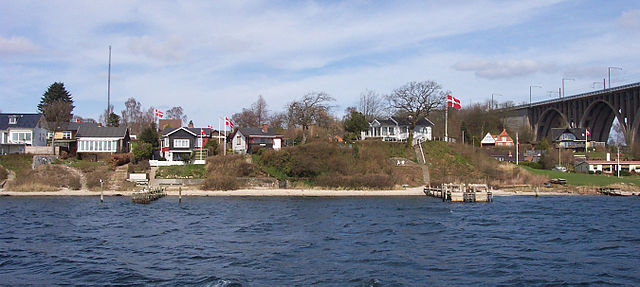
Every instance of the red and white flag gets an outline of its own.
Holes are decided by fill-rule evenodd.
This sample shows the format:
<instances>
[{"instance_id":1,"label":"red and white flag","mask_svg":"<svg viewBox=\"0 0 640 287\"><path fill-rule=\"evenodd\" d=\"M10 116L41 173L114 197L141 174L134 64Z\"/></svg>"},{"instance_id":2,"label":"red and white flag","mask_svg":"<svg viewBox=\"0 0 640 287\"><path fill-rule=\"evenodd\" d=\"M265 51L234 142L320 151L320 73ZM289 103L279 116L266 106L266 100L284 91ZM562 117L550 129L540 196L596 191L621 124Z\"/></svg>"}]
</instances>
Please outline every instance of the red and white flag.
<instances>
[{"instance_id":1,"label":"red and white flag","mask_svg":"<svg viewBox=\"0 0 640 287\"><path fill-rule=\"evenodd\" d=\"M232 122L226 117L225 118L225 125L230 126L231 129L235 128L234 127Z\"/></svg>"},{"instance_id":2,"label":"red and white flag","mask_svg":"<svg viewBox=\"0 0 640 287\"><path fill-rule=\"evenodd\" d=\"M156 109L154 109L155 115L156 116L162 118L163 116L163 112Z\"/></svg>"},{"instance_id":3,"label":"red and white flag","mask_svg":"<svg viewBox=\"0 0 640 287\"><path fill-rule=\"evenodd\" d=\"M587 128L586 130L586 135L589 136L592 134L590 132Z\"/></svg>"},{"instance_id":4,"label":"red and white flag","mask_svg":"<svg viewBox=\"0 0 640 287\"><path fill-rule=\"evenodd\" d=\"M201 135L206 135L206 134L203 129L202 127L201 129Z\"/></svg>"},{"instance_id":5,"label":"red and white flag","mask_svg":"<svg viewBox=\"0 0 640 287\"><path fill-rule=\"evenodd\" d=\"M207 126L213 133L214 129L213 126L209 125Z\"/></svg>"},{"instance_id":6,"label":"red and white flag","mask_svg":"<svg viewBox=\"0 0 640 287\"><path fill-rule=\"evenodd\" d=\"M80 119L76 118L76 123L80 123L81 122Z\"/></svg>"},{"instance_id":7,"label":"red and white flag","mask_svg":"<svg viewBox=\"0 0 640 287\"><path fill-rule=\"evenodd\" d=\"M455 109L461 109L461 105L460 100L448 94L447 97L447 103L448 107L452 107Z\"/></svg>"}]
</instances>

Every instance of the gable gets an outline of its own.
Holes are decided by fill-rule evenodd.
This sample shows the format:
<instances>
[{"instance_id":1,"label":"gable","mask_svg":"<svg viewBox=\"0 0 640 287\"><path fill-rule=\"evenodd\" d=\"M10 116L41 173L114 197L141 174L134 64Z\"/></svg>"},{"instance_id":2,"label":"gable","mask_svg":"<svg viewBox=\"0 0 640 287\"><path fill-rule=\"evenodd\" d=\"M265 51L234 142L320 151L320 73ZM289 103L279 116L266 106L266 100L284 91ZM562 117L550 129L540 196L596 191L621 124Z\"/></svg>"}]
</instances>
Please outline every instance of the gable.
<instances>
[{"instance_id":1,"label":"gable","mask_svg":"<svg viewBox=\"0 0 640 287\"><path fill-rule=\"evenodd\" d=\"M489 133L487 133L483 139L482 138L481 143L486 144L496 143L495 142L495 140L493 136Z\"/></svg>"},{"instance_id":2,"label":"gable","mask_svg":"<svg viewBox=\"0 0 640 287\"><path fill-rule=\"evenodd\" d=\"M177 129L164 136L164 137L168 137L172 139L177 138L193 139L197 136L193 134L193 133L185 129L180 128L178 129Z\"/></svg>"},{"instance_id":3,"label":"gable","mask_svg":"<svg viewBox=\"0 0 640 287\"><path fill-rule=\"evenodd\" d=\"M163 133L163 137L166 137L178 132L182 131L183 132L188 133L192 136L194 137L198 135L187 128L183 127L182 127L171 130L171 129L166 128Z\"/></svg>"}]
</instances>

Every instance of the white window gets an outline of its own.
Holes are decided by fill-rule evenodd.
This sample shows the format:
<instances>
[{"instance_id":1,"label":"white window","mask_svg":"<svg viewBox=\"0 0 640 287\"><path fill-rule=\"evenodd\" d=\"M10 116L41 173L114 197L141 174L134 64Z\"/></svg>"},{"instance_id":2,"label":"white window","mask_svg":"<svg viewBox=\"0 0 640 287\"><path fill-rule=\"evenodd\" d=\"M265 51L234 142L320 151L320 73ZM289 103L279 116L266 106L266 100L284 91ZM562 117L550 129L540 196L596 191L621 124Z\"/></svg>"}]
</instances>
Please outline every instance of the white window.
<instances>
[{"instance_id":1,"label":"white window","mask_svg":"<svg viewBox=\"0 0 640 287\"><path fill-rule=\"evenodd\" d=\"M72 135L72 132L70 131L63 131L62 134L62 138L65 139L71 139Z\"/></svg>"},{"instance_id":2,"label":"white window","mask_svg":"<svg viewBox=\"0 0 640 287\"><path fill-rule=\"evenodd\" d=\"M242 145L242 141L241 136L238 135L236 138L236 145Z\"/></svg>"},{"instance_id":3,"label":"white window","mask_svg":"<svg viewBox=\"0 0 640 287\"><path fill-rule=\"evenodd\" d=\"M169 147L169 138L165 138L164 141L163 147Z\"/></svg>"},{"instance_id":4,"label":"white window","mask_svg":"<svg viewBox=\"0 0 640 287\"><path fill-rule=\"evenodd\" d=\"M17 117L13 116L11 117L9 117L9 124L17 124Z\"/></svg>"},{"instance_id":5,"label":"white window","mask_svg":"<svg viewBox=\"0 0 640 287\"><path fill-rule=\"evenodd\" d=\"M189 148L190 144L190 143L189 139L174 139L174 148Z\"/></svg>"},{"instance_id":6,"label":"white window","mask_svg":"<svg viewBox=\"0 0 640 287\"><path fill-rule=\"evenodd\" d=\"M506 137L502 137L502 141L507 141L507 138Z\"/></svg>"},{"instance_id":7,"label":"white window","mask_svg":"<svg viewBox=\"0 0 640 287\"><path fill-rule=\"evenodd\" d=\"M31 132L11 132L11 138L13 142L30 142L31 140Z\"/></svg>"},{"instance_id":8,"label":"white window","mask_svg":"<svg viewBox=\"0 0 640 287\"><path fill-rule=\"evenodd\" d=\"M112 141L108 141L106 142L107 146L106 150L109 151L113 151L112 148Z\"/></svg>"},{"instance_id":9,"label":"white window","mask_svg":"<svg viewBox=\"0 0 640 287\"><path fill-rule=\"evenodd\" d=\"M53 137L53 133L51 132L47 132L47 139L51 139Z\"/></svg>"},{"instance_id":10,"label":"white window","mask_svg":"<svg viewBox=\"0 0 640 287\"><path fill-rule=\"evenodd\" d=\"M201 137L196 139L195 147L199 148L202 147L203 138Z\"/></svg>"}]
</instances>

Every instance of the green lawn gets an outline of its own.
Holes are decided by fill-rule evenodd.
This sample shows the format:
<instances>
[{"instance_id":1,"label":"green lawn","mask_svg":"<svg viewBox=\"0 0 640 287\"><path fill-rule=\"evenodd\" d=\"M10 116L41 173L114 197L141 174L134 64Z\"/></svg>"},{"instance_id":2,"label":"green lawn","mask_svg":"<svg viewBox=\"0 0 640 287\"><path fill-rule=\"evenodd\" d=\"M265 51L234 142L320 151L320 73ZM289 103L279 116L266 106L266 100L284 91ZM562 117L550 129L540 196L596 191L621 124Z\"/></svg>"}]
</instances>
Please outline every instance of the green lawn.
<instances>
[{"instance_id":1,"label":"green lawn","mask_svg":"<svg viewBox=\"0 0 640 287\"><path fill-rule=\"evenodd\" d=\"M159 167L156 173L156 178L173 179L198 178L205 178L206 169L206 165L202 165L188 164L189 165L173 166Z\"/></svg>"},{"instance_id":2,"label":"green lawn","mask_svg":"<svg viewBox=\"0 0 640 287\"><path fill-rule=\"evenodd\" d=\"M548 170L534 169L529 167L521 166L523 168L535 174L542 175L552 178L563 178L567 180L567 184L577 186L607 186L613 184L619 183L632 184L636 186L640 186L640 176L626 176L619 178L613 176L589 174L577 173L568 173Z\"/></svg>"}]
</instances>

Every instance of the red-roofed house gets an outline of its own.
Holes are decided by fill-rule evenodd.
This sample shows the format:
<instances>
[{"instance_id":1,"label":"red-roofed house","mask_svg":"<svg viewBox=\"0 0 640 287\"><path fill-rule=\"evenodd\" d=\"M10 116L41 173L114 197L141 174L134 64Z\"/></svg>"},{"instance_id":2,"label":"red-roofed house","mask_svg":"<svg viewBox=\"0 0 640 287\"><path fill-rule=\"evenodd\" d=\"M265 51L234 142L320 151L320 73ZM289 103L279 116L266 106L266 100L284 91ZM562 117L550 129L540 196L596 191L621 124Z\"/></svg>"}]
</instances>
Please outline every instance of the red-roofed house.
<instances>
[{"instance_id":1,"label":"red-roofed house","mask_svg":"<svg viewBox=\"0 0 640 287\"><path fill-rule=\"evenodd\" d=\"M487 133L481 142L481 146L514 146L514 142L512 138L510 137L506 131L506 129L503 129L503 130L499 135L495 136L490 133Z\"/></svg>"}]
</instances>

